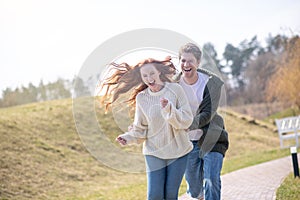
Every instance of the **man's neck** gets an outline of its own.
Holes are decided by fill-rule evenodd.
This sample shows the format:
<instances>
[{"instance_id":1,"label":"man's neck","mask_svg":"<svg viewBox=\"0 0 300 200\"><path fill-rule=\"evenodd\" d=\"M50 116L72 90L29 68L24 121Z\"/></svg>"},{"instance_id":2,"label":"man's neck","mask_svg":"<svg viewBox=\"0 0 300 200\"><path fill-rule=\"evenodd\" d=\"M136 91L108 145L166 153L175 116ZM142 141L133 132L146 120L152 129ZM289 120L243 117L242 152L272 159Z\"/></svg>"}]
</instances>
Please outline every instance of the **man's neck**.
<instances>
[{"instance_id":1,"label":"man's neck","mask_svg":"<svg viewBox=\"0 0 300 200\"><path fill-rule=\"evenodd\" d=\"M195 76L188 78L184 76L183 75L183 80L184 80L186 84L191 85L195 84L197 82L198 78L198 73L196 73Z\"/></svg>"}]
</instances>

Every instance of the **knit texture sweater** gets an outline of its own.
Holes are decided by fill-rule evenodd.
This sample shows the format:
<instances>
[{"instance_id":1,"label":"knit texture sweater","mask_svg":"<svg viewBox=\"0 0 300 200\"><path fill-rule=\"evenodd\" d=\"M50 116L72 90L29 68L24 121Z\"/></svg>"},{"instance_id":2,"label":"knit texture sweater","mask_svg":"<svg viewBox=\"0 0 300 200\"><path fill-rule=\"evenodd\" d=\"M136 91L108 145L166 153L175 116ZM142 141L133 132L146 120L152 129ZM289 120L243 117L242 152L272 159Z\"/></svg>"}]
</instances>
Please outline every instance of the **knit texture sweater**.
<instances>
[{"instance_id":1,"label":"knit texture sweater","mask_svg":"<svg viewBox=\"0 0 300 200\"><path fill-rule=\"evenodd\" d=\"M191 124L193 120L193 115L186 96L182 88L179 84L166 82L164 88L157 92L153 92L148 88L138 94L136 98L136 107L134 121L132 130L121 135L127 142L127 144L139 143L143 140L143 155L151 155L163 159L172 159L184 156L192 150L193 146L189 139L187 132L185 131ZM160 104L160 98L164 98L168 99L168 103L166 107L162 108Z\"/></svg>"}]
</instances>

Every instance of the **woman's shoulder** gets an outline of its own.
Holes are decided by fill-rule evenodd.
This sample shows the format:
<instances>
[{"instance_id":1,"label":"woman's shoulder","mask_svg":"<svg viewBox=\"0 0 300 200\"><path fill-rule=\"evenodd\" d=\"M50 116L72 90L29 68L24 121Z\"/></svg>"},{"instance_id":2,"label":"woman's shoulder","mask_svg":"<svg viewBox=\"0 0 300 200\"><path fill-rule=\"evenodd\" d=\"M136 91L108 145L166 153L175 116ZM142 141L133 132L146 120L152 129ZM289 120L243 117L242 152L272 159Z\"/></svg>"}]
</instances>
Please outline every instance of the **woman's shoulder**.
<instances>
[{"instance_id":1,"label":"woman's shoulder","mask_svg":"<svg viewBox=\"0 0 300 200\"><path fill-rule=\"evenodd\" d=\"M139 99L140 100L146 97L147 96L146 92L147 94L147 87L146 89L142 91L137 94L136 99L137 101Z\"/></svg>"}]
</instances>

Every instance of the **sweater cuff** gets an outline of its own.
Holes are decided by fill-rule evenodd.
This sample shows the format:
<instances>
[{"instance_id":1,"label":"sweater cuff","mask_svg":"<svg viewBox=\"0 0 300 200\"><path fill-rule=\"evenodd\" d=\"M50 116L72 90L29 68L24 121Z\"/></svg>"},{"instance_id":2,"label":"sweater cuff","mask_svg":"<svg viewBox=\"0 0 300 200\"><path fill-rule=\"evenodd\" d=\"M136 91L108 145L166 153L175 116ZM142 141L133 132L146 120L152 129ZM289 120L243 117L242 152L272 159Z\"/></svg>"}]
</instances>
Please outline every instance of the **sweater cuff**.
<instances>
[{"instance_id":1,"label":"sweater cuff","mask_svg":"<svg viewBox=\"0 0 300 200\"><path fill-rule=\"evenodd\" d=\"M136 143L136 138L131 135L130 132L125 132L125 133L120 135L120 137L121 137L126 140L126 144L132 144Z\"/></svg>"}]
</instances>

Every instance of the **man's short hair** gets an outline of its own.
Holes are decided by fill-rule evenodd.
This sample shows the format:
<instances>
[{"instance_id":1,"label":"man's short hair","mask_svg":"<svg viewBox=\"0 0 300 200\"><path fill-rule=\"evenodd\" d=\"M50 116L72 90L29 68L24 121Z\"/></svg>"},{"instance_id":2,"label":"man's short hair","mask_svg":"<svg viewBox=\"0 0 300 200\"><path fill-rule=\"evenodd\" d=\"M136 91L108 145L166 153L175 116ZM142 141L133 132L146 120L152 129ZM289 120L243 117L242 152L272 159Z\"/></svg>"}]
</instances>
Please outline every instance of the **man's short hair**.
<instances>
[{"instance_id":1,"label":"man's short hair","mask_svg":"<svg viewBox=\"0 0 300 200\"><path fill-rule=\"evenodd\" d=\"M192 53L199 63L200 61L202 56L202 52L198 46L193 43L188 43L184 45L179 49L179 59L181 59L182 54L185 53Z\"/></svg>"}]
</instances>

